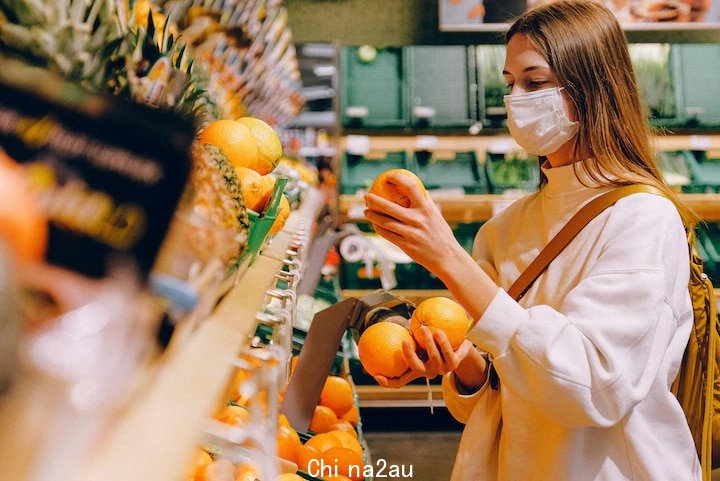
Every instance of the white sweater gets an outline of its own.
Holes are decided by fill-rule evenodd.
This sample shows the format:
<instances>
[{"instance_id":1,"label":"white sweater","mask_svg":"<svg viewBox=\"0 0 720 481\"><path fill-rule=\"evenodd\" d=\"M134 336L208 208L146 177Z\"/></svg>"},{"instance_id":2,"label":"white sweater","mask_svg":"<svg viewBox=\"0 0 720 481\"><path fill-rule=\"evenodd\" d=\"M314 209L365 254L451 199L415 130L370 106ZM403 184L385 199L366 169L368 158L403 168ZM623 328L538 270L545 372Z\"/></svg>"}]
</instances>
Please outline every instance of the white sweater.
<instances>
[{"instance_id":1,"label":"white sweater","mask_svg":"<svg viewBox=\"0 0 720 481\"><path fill-rule=\"evenodd\" d=\"M458 395L452 372L443 379L444 400L453 416L465 425L452 477L452 481L701 481L700 469L694 445L681 408L668 389L678 370L690 332L692 313L688 291L689 259L683 224L672 202L653 194L635 194L624 198L595 218L564 250L517 304L505 291L548 242L580 207L609 188L586 187L577 179L572 165L558 168L543 168L550 182L541 191L522 198L488 221L476 235L473 257L501 288L492 303L467 336L478 348L490 354L502 384L498 392L486 385L473 395Z\"/></svg>"}]
</instances>

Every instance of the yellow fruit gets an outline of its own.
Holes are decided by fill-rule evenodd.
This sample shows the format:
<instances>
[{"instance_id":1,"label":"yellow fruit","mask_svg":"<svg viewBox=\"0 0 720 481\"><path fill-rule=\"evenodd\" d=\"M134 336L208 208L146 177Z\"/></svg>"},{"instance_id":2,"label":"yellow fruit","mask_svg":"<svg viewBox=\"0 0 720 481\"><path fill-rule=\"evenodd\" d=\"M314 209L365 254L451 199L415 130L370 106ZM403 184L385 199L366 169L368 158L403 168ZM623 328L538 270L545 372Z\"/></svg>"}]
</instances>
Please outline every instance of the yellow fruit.
<instances>
[{"instance_id":1,"label":"yellow fruit","mask_svg":"<svg viewBox=\"0 0 720 481\"><path fill-rule=\"evenodd\" d=\"M235 481L255 481L260 478L261 474L259 470L252 463L248 462L244 462L237 465L234 471Z\"/></svg>"},{"instance_id":2,"label":"yellow fruit","mask_svg":"<svg viewBox=\"0 0 720 481\"><path fill-rule=\"evenodd\" d=\"M402 342L409 341L414 350L417 344L409 331L401 325L390 322L383 321L372 325L365 330L358 343L358 352L363 367L372 375L382 375L386 377L397 377L404 373L409 367L402 350Z\"/></svg>"},{"instance_id":3,"label":"yellow fruit","mask_svg":"<svg viewBox=\"0 0 720 481\"><path fill-rule=\"evenodd\" d=\"M431 297L423 301L418 305L411 318L410 329L412 334L419 346L425 349L426 347L424 342L418 331L421 326L425 326L429 328L430 332L434 335L435 331L442 330L446 335L453 349L457 349L463 342L468 328L468 317L465 310L459 304L452 300L444 297Z\"/></svg>"},{"instance_id":4,"label":"yellow fruit","mask_svg":"<svg viewBox=\"0 0 720 481\"><path fill-rule=\"evenodd\" d=\"M422 193L426 192L421 180L413 173L404 169L391 169L380 174L375 180L369 190L370 193L377 195L406 208L411 206L411 201L404 189L400 187L388 178L392 175L401 175L406 177L416 183Z\"/></svg>"},{"instance_id":5,"label":"yellow fruit","mask_svg":"<svg viewBox=\"0 0 720 481\"><path fill-rule=\"evenodd\" d=\"M286 222L290 212L290 205L287 197L283 194L280 201L276 215L276 218L269 232L271 236L272 235L280 231L284 226Z\"/></svg>"},{"instance_id":6,"label":"yellow fruit","mask_svg":"<svg viewBox=\"0 0 720 481\"><path fill-rule=\"evenodd\" d=\"M262 176L257 172L251 169L244 167L235 167L234 169L238 179L243 199L247 208L259 213L263 212L271 196L273 184L271 184L264 178L267 176Z\"/></svg>"},{"instance_id":7,"label":"yellow fruit","mask_svg":"<svg viewBox=\"0 0 720 481\"><path fill-rule=\"evenodd\" d=\"M326 380L320 395L319 404L331 408L339 418L350 410L354 404L354 397L352 388L349 382L344 378L337 376L329 376Z\"/></svg>"},{"instance_id":8,"label":"yellow fruit","mask_svg":"<svg viewBox=\"0 0 720 481\"><path fill-rule=\"evenodd\" d=\"M263 175L272 172L277 165L282 155L282 147L280 139L275 130L262 120L250 117L242 117L236 121L247 127L255 138L258 150L258 156L256 166L253 168Z\"/></svg>"},{"instance_id":9,"label":"yellow fruit","mask_svg":"<svg viewBox=\"0 0 720 481\"><path fill-rule=\"evenodd\" d=\"M248 409L242 407L231 405L223 407L215 417L216 420L231 425L236 426L241 425L247 422L249 418L249 413Z\"/></svg>"},{"instance_id":10,"label":"yellow fruit","mask_svg":"<svg viewBox=\"0 0 720 481\"><path fill-rule=\"evenodd\" d=\"M212 458L205 450L199 449L196 454L189 469L189 476L192 480L201 468L213 462Z\"/></svg>"},{"instance_id":11,"label":"yellow fruit","mask_svg":"<svg viewBox=\"0 0 720 481\"><path fill-rule=\"evenodd\" d=\"M200 134L198 139L201 143L213 145L221 149L231 164L236 167L243 167L250 168L257 171L256 167L258 156L258 150L256 142L250 130L244 125L238 122L230 120L217 120L208 125ZM266 172L259 172L263 174Z\"/></svg>"},{"instance_id":12,"label":"yellow fruit","mask_svg":"<svg viewBox=\"0 0 720 481\"><path fill-rule=\"evenodd\" d=\"M9 248L9 253L18 258L21 262L32 261L40 261L44 258L48 237L48 220L31 186L25 170L0 151L0 245Z\"/></svg>"},{"instance_id":13,"label":"yellow fruit","mask_svg":"<svg viewBox=\"0 0 720 481\"><path fill-rule=\"evenodd\" d=\"M297 464L298 461L297 456L297 448L302 444L298 434L293 428L279 425L277 439L277 456L281 458Z\"/></svg>"},{"instance_id":14,"label":"yellow fruit","mask_svg":"<svg viewBox=\"0 0 720 481\"><path fill-rule=\"evenodd\" d=\"M305 479L298 475L294 473L283 473L278 476L277 481L305 481Z\"/></svg>"},{"instance_id":15,"label":"yellow fruit","mask_svg":"<svg viewBox=\"0 0 720 481\"><path fill-rule=\"evenodd\" d=\"M352 425L356 427L359 422L359 412L358 407L354 405L346 414L341 417L341 420L348 422Z\"/></svg>"},{"instance_id":16,"label":"yellow fruit","mask_svg":"<svg viewBox=\"0 0 720 481\"><path fill-rule=\"evenodd\" d=\"M193 481L214 481L228 479L233 479L233 475L235 468L231 462L225 459L218 459L209 464L202 466L197 472Z\"/></svg>"},{"instance_id":17,"label":"yellow fruit","mask_svg":"<svg viewBox=\"0 0 720 481\"><path fill-rule=\"evenodd\" d=\"M317 433L325 433L331 430L333 425L339 420L333 410L328 407L322 406L316 406L314 414L309 427L310 431Z\"/></svg>"}]
</instances>

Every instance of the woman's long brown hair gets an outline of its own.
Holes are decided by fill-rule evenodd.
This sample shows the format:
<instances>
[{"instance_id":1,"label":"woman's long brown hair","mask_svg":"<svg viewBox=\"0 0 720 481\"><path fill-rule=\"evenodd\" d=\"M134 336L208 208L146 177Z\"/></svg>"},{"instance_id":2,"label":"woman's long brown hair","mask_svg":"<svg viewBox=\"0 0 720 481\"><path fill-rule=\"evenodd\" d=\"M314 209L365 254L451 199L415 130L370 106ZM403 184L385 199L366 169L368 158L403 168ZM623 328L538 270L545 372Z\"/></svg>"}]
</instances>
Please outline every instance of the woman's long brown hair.
<instances>
[{"instance_id":1,"label":"woman's long brown hair","mask_svg":"<svg viewBox=\"0 0 720 481\"><path fill-rule=\"evenodd\" d=\"M625 36L614 14L601 4L588 0L562 0L532 10L521 17L512 25L506 36L508 43L515 34L524 34L546 60L573 104L580 126L575 147L578 157L587 160L573 164L576 170L580 165L592 180L603 185L625 185L635 183L645 183L661 189L676 206L686 226L693 226L697 219L693 212L683 205L676 193L668 186L655 162L654 152L650 142L652 133L642 106ZM548 181L542 174L541 186Z\"/></svg>"}]
</instances>

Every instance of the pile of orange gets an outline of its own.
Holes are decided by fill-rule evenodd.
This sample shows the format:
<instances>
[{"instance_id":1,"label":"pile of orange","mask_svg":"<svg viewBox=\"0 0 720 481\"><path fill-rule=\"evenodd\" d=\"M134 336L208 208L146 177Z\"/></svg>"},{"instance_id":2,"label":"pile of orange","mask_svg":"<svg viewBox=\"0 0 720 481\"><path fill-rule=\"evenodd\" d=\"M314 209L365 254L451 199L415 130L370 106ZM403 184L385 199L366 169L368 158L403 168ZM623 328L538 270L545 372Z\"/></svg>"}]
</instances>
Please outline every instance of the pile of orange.
<instances>
[{"instance_id":1,"label":"pile of orange","mask_svg":"<svg viewBox=\"0 0 720 481\"><path fill-rule=\"evenodd\" d=\"M221 149L235 170L246 207L258 213L264 213L275 185L275 177L271 174L282 156L282 146L277 133L267 124L261 120L250 117L243 117L237 120L217 120L206 127L198 136L199 142L213 145ZM269 233L273 234L282 229L291 209L288 200L283 193L276 218Z\"/></svg>"},{"instance_id":2,"label":"pile of orange","mask_svg":"<svg viewBox=\"0 0 720 481\"><path fill-rule=\"evenodd\" d=\"M298 467L309 474L327 479L336 473L354 481L362 480L364 467L363 450L357 438L350 433L338 430L334 430L326 433L317 434L311 438L299 448L298 457ZM329 472L320 472L321 465L329 468Z\"/></svg>"}]
</instances>

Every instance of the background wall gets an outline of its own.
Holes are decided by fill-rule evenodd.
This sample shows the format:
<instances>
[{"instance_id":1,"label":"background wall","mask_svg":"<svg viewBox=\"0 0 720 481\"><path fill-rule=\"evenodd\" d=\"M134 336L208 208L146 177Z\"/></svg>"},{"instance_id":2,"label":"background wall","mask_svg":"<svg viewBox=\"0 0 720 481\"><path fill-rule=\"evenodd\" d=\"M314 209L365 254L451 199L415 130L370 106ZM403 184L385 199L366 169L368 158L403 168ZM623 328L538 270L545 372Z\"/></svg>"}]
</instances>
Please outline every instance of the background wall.
<instances>
[{"instance_id":1,"label":"background wall","mask_svg":"<svg viewBox=\"0 0 720 481\"><path fill-rule=\"evenodd\" d=\"M294 41L299 43L319 41L329 42L338 41L343 45L354 45L371 44L377 46L424 45L445 44L468 45L487 43L504 43L503 34L495 32L474 32L470 33L440 32L438 28L438 0L286 0L285 4L289 14L289 21ZM664 32L628 32L628 39L633 42L720 42L720 30L711 30Z\"/></svg>"}]
</instances>

